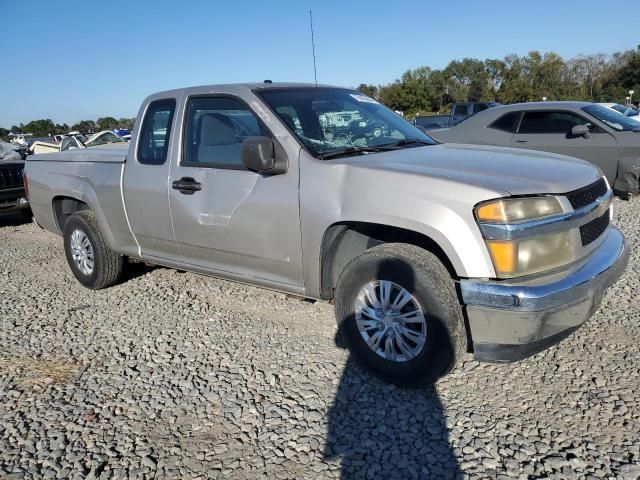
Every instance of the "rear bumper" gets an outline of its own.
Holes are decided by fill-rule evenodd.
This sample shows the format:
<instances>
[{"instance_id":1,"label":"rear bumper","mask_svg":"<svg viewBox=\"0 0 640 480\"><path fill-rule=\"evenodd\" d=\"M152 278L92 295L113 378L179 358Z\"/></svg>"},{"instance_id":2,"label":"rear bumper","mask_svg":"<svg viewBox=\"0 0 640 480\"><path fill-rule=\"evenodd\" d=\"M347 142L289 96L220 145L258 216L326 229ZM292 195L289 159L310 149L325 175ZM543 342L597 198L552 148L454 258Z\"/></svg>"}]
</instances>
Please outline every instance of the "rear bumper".
<instances>
[{"instance_id":1,"label":"rear bumper","mask_svg":"<svg viewBox=\"0 0 640 480\"><path fill-rule=\"evenodd\" d=\"M24 188L14 188L12 189L0 190L0 212L2 212L17 209L27 208L29 206L25 190Z\"/></svg>"},{"instance_id":2,"label":"rear bumper","mask_svg":"<svg viewBox=\"0 0 640 480\"><path fill-rule=\"evenodd\" d=\"M560 278L556 275L547 280L543 279L524 283L467 280L460 281L462 300L467 312L474 348L475 358L482 361L509 362L522 359L538 352L560 341L574 331L592 315L598 307L606 289L620 277L628 263L629 251L620 230L610 227L601 245L593 252L585 263Z\"/></svg>"}]
</instances>

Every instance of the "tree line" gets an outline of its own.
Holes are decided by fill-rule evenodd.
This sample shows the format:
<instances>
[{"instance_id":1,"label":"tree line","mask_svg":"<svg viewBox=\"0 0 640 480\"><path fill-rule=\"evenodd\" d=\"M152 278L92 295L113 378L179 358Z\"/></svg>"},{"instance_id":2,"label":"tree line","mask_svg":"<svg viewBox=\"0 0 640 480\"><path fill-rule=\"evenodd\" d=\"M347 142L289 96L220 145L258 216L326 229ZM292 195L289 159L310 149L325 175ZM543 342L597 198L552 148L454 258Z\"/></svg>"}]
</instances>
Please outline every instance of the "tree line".
<instances>
[{"instance_id":1,"label":"tree line","mask_svg":"<svg viewBox=\"0 0 640 480\"><path fill-rule=\"evenodd\" d=\"M61 124L55 123L50 119L43 119L31 121L26 124L13 125L10 129L0 128L0 137L8 137L9 133L31 133L37 137L44 137L52 135L69 133L71 131L78 131L82 133L93 133L104 130L112 130L116 128L124 128L133 129L135 118L116 118L107 116L99 118L96 121L92 120L83 120L70 126L66 123Z\"/></svg>"},{"instance_id":2,"label":"tree line","mask_svg":"<svg viewBox=\"0 0 640 480\"><path fill-rule=\"evenodd\" d=\"M469 101L497 101L503 103L511 103L546 100L577 100L625 103L629 90L635 90L634 99L640 98L640 45L634 50L605 54L580 55L566 60L555 52L542 53L534 50L523 56L511 54L501 59L490 59L482 60L471 58L451 61L445 68L440 70L425 66L406 71L400 78L389 84L377 86L368 84L360 84L357 89L395 110L401 111L408 117L435 112L444 112L451 103Z\"/></svg>"}]
</instances>

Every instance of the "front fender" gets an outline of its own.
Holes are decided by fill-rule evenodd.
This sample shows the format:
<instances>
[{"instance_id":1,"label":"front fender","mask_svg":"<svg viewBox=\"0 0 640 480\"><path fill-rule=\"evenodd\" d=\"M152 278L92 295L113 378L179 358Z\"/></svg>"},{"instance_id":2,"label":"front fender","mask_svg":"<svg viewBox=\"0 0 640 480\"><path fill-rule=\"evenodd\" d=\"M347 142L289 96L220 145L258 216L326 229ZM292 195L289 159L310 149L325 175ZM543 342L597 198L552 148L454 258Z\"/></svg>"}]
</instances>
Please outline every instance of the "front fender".
<instances>
[{"instance_id":1,"label":"front fender","mask_svg":"<svg viewBox=\"0 0 640 480\"><path fill-rule=\"evenodd\" d=\"M300 192L303 260L305 276L305 291L311 296L320 296L321 286L321 252L324 233L334 224L344 222L364 222L385 225L413 231L428 237L436 243L446 254L458 277L489 278L495 277L495 272L487 249L473 215L473 208L479 202L508 195L499 189L457 182L445 178L399 172L384 172L355 167L345 164L330 164L306 157L301 164L301 183Z\"/></svg>"}]
</instances>

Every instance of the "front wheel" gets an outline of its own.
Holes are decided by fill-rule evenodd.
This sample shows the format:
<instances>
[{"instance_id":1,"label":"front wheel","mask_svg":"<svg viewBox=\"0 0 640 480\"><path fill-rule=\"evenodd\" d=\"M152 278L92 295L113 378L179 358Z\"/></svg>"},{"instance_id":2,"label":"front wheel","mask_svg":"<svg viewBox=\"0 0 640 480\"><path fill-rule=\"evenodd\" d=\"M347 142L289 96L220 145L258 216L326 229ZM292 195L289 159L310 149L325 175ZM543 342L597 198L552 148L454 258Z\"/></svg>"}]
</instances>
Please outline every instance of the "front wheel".
<instances>
[{"instance_id":1,"label":"front wheel","mask_svg":"<svg viewBox=\"0 0 640 480\"><path fill-rule=\"evenodd\" d=\"M341 275L336 290L336 315L341 332L357 360L383 380L402 386L430 385L449 372L463 354L467 341L463 318L455 290L455 286L448 271L435 255L419 247L406 244L383 244L365 251L350 262Z\"/></svg>"},{"instance_id":2,"label":"front wheel","mask_svg":"<svg viewBox=\"0 0 640 480\"><path fill-rule=\"evenodd\" d=\"M65 223L63 232L65 253L72 272L78 281L84 286L91 289L101 289L114 285L121 276L123 269L123 257L110 249L107 245L96 221L94 214L87 210L73 213Z\"/></svg>"}]
</instances>

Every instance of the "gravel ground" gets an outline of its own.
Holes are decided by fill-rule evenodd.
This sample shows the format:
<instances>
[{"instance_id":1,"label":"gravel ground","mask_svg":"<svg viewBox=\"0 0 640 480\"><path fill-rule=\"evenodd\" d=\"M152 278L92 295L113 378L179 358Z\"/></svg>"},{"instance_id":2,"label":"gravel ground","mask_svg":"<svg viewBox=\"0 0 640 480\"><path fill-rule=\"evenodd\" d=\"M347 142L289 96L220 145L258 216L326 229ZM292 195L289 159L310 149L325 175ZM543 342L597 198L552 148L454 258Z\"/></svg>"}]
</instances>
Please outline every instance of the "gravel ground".
<instances>
[{"instance_id":1,"label":"gravel ground","mask_svg":"<svg viewBox=\"0 0 640 480\"><path fill-rule=\"evenodd\" d=\"M399 478L640 478L640 379L638 274L640 197L628 202L615 201L616 223L622 227L634 252L625 276L606 294L601 308L591 320L562 344L515 365L476 364L470 357L434 389L408 390L381 383L352 363L347 352L334 344L335 323L330 305L304 301L273 292L168 269L136 266L124 284L96 293L81 288L67 268L60 238L7 216L0 218L0 478L277 478Z\"/></svg>"}]
</instances>

